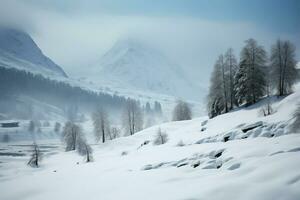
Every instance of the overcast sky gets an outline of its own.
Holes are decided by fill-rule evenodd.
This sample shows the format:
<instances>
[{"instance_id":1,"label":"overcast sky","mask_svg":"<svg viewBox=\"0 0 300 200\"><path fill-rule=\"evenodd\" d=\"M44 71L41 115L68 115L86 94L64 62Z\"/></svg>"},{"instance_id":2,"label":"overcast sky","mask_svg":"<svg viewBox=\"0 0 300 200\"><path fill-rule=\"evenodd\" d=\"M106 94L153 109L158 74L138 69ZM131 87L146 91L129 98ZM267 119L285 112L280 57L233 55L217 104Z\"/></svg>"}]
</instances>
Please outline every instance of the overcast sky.
<instances>
[{"instance_id":1,"label":"overcast sky","mask_svg":"<svg viewBox=\"0 0 300 200\"><path fill-rule=\"evenodd\" d=\"M277 38L288 39L295 43L297 47L297 59L300 59L300 1L295 0L200 0L70 0L0 0L0 23L12 24L26 30L34 39L44 53L64 68L67 73L76 76L79 68L85 68L94 63L119 39L130 37L144 41L158 48L180 65L193 77L199 77L198 81L206 84L209 78L209 74L217 56L230 47L234 48L237 56L246 39L253 37L269 51L271 45Z\"/></svg>"}]
</instances>

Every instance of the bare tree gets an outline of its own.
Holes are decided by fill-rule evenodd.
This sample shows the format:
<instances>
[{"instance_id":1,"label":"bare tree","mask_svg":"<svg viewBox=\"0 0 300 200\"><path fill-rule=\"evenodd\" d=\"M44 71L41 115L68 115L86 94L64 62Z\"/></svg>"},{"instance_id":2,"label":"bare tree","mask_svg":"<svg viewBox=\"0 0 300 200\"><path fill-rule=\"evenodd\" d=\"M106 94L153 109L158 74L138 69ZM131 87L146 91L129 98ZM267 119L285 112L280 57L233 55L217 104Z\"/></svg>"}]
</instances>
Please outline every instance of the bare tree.
<instances>
[{"instance_id":1,"label":"bare tree","mask_svg":"<svg viewBox=\"0 0 300 200\"><path fill-rule=\"evenodd\" d=\"M176 105L173 111L173 121L177 121L188 120L192 119L192 112L187 102L185 102L181 100L179 100Z\"/></svg>"},{"instance_id":2,"label":"bare tree","mask_svg":"<svg viewBox=\"0 0 300 200\"><path fill-rule=\"evenodd\" d=\"M37 144L35 142L33 145L33 152L30 159L28 163L29 166L34 167L39 167L39 163L41 159L41 153Z\"/></svg>"},{"instance_id":3,"label":"bare tree","mask_svg":"<svg viewBox=\"0 0 300 200\"><path fill-rule=\"evenodd\" d=\"M84 139L83 137L82 128L78 125L77 125L72 122L68 121L65 125L63 131L63 139L66 145L66 151L69 151L76 150L79 143Z\"/></svg>"},{"instance_id":4,"label":"bare tree","mask_svg":"<svg viewBox=\"0 0 300 200\"><path fill-rule=\"evenodd\" d=\"M120 131L121 133L120 129L116 127L112 127L110 132L111 136L112 139L116 139L116 138L120 137Z\"/></svg>"},{"instance_id":5,"label":"bare tree","mask_svg":"<svg viewBox=\"0 0 300 200\"><path fill-rule=\"evenodd\" d=\"M160 128L157 130L157 133L155 138L153 142L154 145L160 145L165 144L168 140L168 135L164 132L162 132Z\"/></svg>"},{"instance_id":6,"label":"bare tree","mask_svg":"<svg viewBox=\"0 0 300 200\"><path fill-rule=\"evenodd\" d=\"M128 99L126 103L123 115L123 125L126 129L127 132L131 135L143 129L143 114L140 106L138 102L133 100Z\"/></svg>"},{"instance_id":7,"label":"bare tree","mask_svg":"<svg viewBox=\"0 0 300 200\"><path fill-rule=\"evenodd\" d=\"M266 101L264 105L262 107L260 111L263 115L263 116L267 116L272 114L273 113L273 109L271 103L270 94L271 96L271 83L270 79L271 81L269 74L266 79L266 85L265 89L266 95Z\"/></svg>"},{"instance_id":8,"label":"bare tree","mask_svg":"<svg viewBox=\"0 0 300 200\"><path fill-rule=\"evenodd\" d=\"M271 62L272 71L273 83L273 87L277 89L277 94L280 96L288 94L292 91L292 87L295 82L296 82L297 78L297 74L296 65L297 63L295 59L295 46L289 41L283 41L279 39L272 47L271 50L271 58L270 56Z\"/></svg>"},{"instance_id":9,"label":"bare tree","mask_svg":"<svg viewBox=\"0 0 300 200\"><path fill-rule=\"evenodd\" d=\"M105 143L106 139L106 136L110 136L110 125L107 112L101 107L95 111L92 116L94 128L94 132L95 136L97 142L101 140L99 139L102 139L102 143Z\"/></svg>"},{"instance_id":10,"label":"bare tree","mask_svg":"<svg viewBox=\"0 0 300 200\"><path fill-rule=\"evenodd\" d=\"M84 138L83 140L80 140L78 144L78 148L77 150L79 154L86 157L86 162L92 162L93 160L92 152L93 152L91 147Z\"/></svg>"}]
</instances>

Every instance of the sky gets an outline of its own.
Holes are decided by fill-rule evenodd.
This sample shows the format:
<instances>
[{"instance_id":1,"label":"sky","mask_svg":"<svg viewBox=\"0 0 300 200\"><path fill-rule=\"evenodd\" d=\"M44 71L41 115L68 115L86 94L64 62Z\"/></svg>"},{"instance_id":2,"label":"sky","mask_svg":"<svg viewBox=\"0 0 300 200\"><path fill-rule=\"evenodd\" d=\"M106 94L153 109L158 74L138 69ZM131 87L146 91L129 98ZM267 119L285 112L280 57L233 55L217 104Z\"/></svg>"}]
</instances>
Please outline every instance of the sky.
<instances>
[{"instance_id":1,"label":"sky","mask_svg":"<svg viewBox=\"0 0 300 200\"><path fill-rule=\"evenodd\" d=\"M0 0L0 23L12 25L21 28L29 33L44 53L62 67L71 76L81 76L82 69L86 68L87 74L89 66L97 64L103 54L117 41L124 38L133 38L150 44L164 53L174 62L179 64L199 84L207 85L209 80L209 74L218 55L223 53L230 47L234 48L237 58L245 40L251 37L256 39L268 52L271 46L278 38L291 40L297 47L297 59L300 60L300 1L296 0L177 0L91 0L87 1L81 0Z\"/></svg>"}]
</instances>

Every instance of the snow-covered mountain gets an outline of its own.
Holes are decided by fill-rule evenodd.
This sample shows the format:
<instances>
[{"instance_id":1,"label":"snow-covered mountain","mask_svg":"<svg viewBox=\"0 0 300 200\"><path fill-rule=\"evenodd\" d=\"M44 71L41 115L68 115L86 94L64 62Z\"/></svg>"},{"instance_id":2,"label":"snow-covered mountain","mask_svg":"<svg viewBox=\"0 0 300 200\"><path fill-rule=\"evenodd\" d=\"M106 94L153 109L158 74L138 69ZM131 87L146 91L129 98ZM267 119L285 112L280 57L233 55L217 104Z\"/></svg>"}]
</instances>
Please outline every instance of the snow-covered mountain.
<instances>
[{"instance_id":1,"label":"snow-covered mountain","mask_svg":"<svg viewBox=\"0 0 300 200\"><path fill-rule=\"evenodd\" d=\"M98 80L120 87L126 87L144 91L146 91L170 95L181 98L199 100L203 92L201 94L201 89L192 83L187 76L181 66L173 63L165 56L162 53L140 41L129 39L121 40L115 43L111 49L105 54L102 57L93 67Z\"/></svg>"},{"instance_id":2,"label":"snow-covered mountain","mask_svg":"<svg viewBox=\"0 0 300 200\"><path fill-rule=\"evenodd\" d=\"M33 40L30 35L22 31L8 28L0 27L0 65L4 67L12 67L20 69L28 70L32 72L40 73L46 75L50 75L67 77L67 76L63 69L46 56L45 56L41 50Z\"/></svg>"}]
</instances>

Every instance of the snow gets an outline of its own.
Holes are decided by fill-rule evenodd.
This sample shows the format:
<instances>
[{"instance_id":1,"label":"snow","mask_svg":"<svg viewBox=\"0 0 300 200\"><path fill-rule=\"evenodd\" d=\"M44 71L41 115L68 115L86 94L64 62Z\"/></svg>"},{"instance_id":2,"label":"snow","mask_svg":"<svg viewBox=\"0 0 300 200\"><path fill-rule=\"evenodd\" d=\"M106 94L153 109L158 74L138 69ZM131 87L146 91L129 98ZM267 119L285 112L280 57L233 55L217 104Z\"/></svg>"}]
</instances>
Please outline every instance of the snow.
<instances>
[{"instance_id":1,"label":"snow","mask_svg":"<svg viewBox=\"0 0 300 200\"><path fill-rule=\"evenodd\" d=\"M16 144L8 143L2 143L0 149L5 149L5 152L14 151L27 154L23 156L0 156L0 199L28 199L32 200L69 199L128 199L132 200L149 199L176 199L180 200L193 199L261 199L265 200L282 199L300 199L300 175L299 171L300 159L300 134L290 132L289 127L292 122L292 114L300 100L300 91L297 85L297 92L281 99L274 98L271 103L276 113L263 118L259 113L260 107L264 104L264 100L250 107L241 108L226 114L210 119L203 117L187 121L175 122L170 122L154 126L137 133L133 136L124 137L102 144L92 144L94 161L90 163L85 163L84 158L73 152L64 152L60 141L50 140L41 140L37 142L45 149L43 161L40 168L34 169L25 165L29 155L28 146L20 146L26 144L20 142ZM168 143L161 145L153 145L158 128L168 134ZM244 133L241 129L254 124L262 125ZM87 122L83 126L85 131L90 134L92 130L91 123ZM229 136L229 140L224 142L224 136ZM11 145L17 145L15 150Z\"/></svg>"},{"instance_id":2,"label":"snow","mask_svg":"<svg viewBox=\"0 0 300 200\"><path fill-rule=\"evenodd\" d=\"M149 92L168 95L191 100L202 100L207 90L194 85L192 80L186 75L182 67L173 63L162 53L146 44L135 39L122 39L115 43L111 49L106 52L97 63L89 68L93 71L91 76L90 71L84 73L89 73L89 79L101 85L109 85L110 87L123 88L132 88L132 90L148 91Z\"/></svg>"},{"instance_id":3,"label":"snow","mask_svg":"<svg viewBox=\"0 0 300 200\"><path fill-rule=\"evenodd\" d=\"M25 69L36 72L40 72L43 74L61 76L66 77L66 75L62 68L60 67L47 57L43 53L40 49L28 34L22 31L3 27L0 27L0 64L5 66L14 67Z\"/></svg>"}]
</instances>

